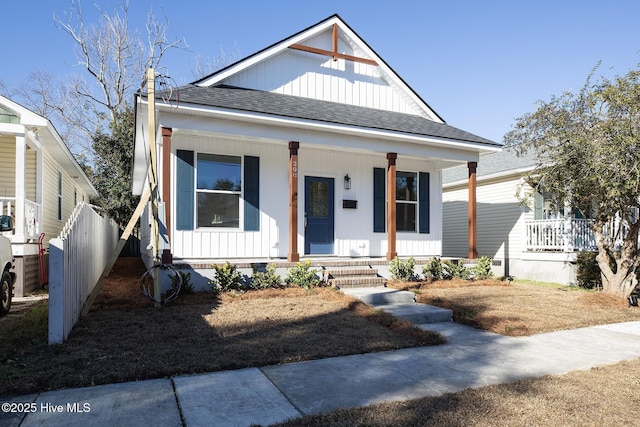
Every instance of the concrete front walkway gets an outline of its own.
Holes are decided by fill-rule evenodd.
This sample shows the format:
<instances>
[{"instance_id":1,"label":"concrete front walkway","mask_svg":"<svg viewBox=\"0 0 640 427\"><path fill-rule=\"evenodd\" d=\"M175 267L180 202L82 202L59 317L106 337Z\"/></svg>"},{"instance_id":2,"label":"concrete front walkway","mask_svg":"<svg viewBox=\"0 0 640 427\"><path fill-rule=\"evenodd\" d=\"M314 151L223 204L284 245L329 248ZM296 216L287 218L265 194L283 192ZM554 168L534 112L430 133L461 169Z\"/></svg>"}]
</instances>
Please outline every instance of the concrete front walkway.
<instances>
[{"instance_id":1,"label":"concrete front walkway","mask_svg":"<svg viewBox=\"0 0 640 427\"><path fill-rule=\"evenodd\" d=\"M128 426L151 425L174 426L248 426L252 424L266 425L302 415L324 412L343 407L363 406L378 402L433 396L464 389L585 369L640 357L640 321L555 332L520 338L505 337L449 322L429 324L427 329L439 331L450 340L446 345L349 356L257 368L64 390L0 399L4 405L0 417L0 426ZM21 410L9 414L6 409Z\"/></svg>"}]
</instances>

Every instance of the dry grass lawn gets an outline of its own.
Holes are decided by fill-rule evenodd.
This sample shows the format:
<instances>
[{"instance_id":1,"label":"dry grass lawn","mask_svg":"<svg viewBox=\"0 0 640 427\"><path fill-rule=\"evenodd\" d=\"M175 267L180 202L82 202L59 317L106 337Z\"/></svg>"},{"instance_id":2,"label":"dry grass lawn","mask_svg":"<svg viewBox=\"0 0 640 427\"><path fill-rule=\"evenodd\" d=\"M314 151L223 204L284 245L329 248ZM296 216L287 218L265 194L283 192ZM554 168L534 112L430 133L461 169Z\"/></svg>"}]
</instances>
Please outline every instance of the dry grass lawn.
<instances>
[{"instance_id":1,"label":"dry grass lawn","mask_svg":"<svg viewBox=\"0 0 640 427\"><path fill-rule=\"evenodd\" d=\"M82 319L64 344L52 346L46 344L46 304L36 306L30 314L0 325L0 397L45 390L283 363L319 358L441 343L440 336L417 329L328 288L268 290L236 294L225 294L218 298L207 292L182 297L158 310L141 294L138 281L144 270L139 260L124 259L117 264L88 316ZM530 425L565 426L638 425L640 418L640 378L640 359L586 371L487 387L431 398L352 409L291 421L290 426L402 426L443 425L451 426ZM390 286L415 291L418 301L452 308L456 321L502 334L519 336L592 325L640 320L640 309L627 307L627 303L599 293L563 287L524 283L510 283L491 280L474 282L394 283Z\"/></svg>"},{"instance_id":2,"label":"dry grass lawn","mask_svg":"<svg viewBox=\"0 0 640 427\"><path fill-rule=\"evenodd\" d=\"M470 282L456 280L428 283L409 283L395 282L388 285L395 288L414 291L418 302L445 307L453 310L455 321L500 334L511 336L525 336L553 331L605 324L640 320L640 310L636 308L629 308L627 302L611 295L590 291L575 287L541 285L493 280Z\"/></svg>"},{"instance_id":3,"label":"dry grass lawn","mask_svg":"<svg viewBox=\"0 0 640 427\"><path fill-rule=\"evenodd\" d=\"M295 288L249 292L242 294L223 294L219 299L206 292L182 297L158 310L141 294L139 280L145 270L140 260L121 259L105 284L88 316L81 319L63 345L47 346L47 304L36 307L34 315L16 319L13 325L3 321L0 339L0 396L57 389L250 367L443 343L439 335L419 329L409 323L372 309L352 298L329 288L316 288L311 291Z\"/></svg>"},{"instance_id":4,"label":"dry grass lawn","mask_svg":"<svg viewBox=\"0 0 640 427\"><path fill-rule=\"evenodd\" d=\"M278 425L289 427L360 426L383 427L432 425L437 426L593 426L625 426L640 425L640 359L558 376L551 376L461 391L440 396L340 410L329 413L297 419ZM490 280L477 282L443 281L431 283L390 283L391 287L415 292L419 302L447 307L453 310L455 321L505 335L520 336L601 324L640 320L640 309L630 308L626 302L601 293L559 286L543 286L525 283L512 283Z\"/></svg>"},{"instance_id":5,"label":"dry grass lawn","mask_svg":"<svg viewBox=\"0 0 640 427\"><path fill-rule=\"evenodd\" d=\"M637 401L640 394L640 359L584 371L579 371L560 376L549 376L538 379L524 380L513 383L490 386L432 397L360 408L338 410L331 413L297 419L279 425L289 427L312 427L339 426L343 427L366 426L372 427L421 426L525 426L568 427L636 426L640 424L640 406Z\"/></svg>"}]
</instances>

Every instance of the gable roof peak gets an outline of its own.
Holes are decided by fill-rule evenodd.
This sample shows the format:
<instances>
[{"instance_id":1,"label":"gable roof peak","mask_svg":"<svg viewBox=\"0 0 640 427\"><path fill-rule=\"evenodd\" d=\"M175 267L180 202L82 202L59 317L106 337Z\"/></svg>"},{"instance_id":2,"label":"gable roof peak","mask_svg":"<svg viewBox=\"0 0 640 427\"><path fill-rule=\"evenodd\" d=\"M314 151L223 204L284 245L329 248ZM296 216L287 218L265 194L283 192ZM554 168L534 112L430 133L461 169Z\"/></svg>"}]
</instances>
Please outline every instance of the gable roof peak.
<instances>
[{"instance_id":1,"label":"gable roof peak","mask_svg":"<svg viewBox=\"0 0 640 427\"><path fill-rule=\"evenodd\" d=\"M396 72L336 13L313 25L219 70L192 83L197 86L211 86L223 83L228 79L277 55L290 50L300 50L341 60L360 62L375 67L381 78L410 101L421 115L437 122L446 123ZM313 43L314 38L322 34L327 37L327 31L331 31L331 48L321 48ZM351 55L339 50L339 43L348 45L355 54Z\"/></svg>"},{"instance_id":2,"label":"gable roof peak","mask_svg":"<svg viewBox=\"0 0 640 427\"><path fill-rule=\"evenodd\" d=\"M291 44L293 39L295 41L303 40L322 31L332 24L336 23L349 28L343 19L336 13L296 33L246 57L245 57L191 83L202 86L209 86L218 82L223 78L238 71L237 69L248 62L254 63L264 59L273 55L271 51L277 48L278 52L287 47L287 43ZM303 37L300 35L307 35ZM285 45L283 49L282 45Z\"/></svg>"}]
</instances>

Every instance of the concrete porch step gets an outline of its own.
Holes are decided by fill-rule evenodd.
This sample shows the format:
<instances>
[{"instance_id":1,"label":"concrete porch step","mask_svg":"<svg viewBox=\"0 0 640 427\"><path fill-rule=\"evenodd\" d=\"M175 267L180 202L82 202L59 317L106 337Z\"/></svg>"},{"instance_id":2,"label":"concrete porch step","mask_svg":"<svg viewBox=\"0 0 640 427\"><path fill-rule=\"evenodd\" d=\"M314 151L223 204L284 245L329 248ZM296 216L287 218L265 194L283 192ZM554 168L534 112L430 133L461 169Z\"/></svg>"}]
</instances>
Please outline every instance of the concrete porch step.
<instances>
[{"instance_id":1,"label":"concrete porch step","mask_svg":"<svg viewBox=\"0 0 640 427\"><path fill-rule=\"evenodd\" d=\"M333 278L329 279L329 284L341 288L358 288L379 287L383 287L386 282L386 279L382 277L378 277L374 276L370 277L356 276L358 277L343 277Z\"/></svg>"},{"instance_id":2,"label":"concrete porch step","mask_svg":"<svg viewBox=\"0 0 640 427\"><path fill-rule=\"evenodd\" d=\"M366 304L374 306L398 303L415 303L415 295L411 292L405 291L401 291L384 287L364 287L360 288L343 289L343 292L356 298L366 303Z\"/></svg>"},{"instance_id":3,"label":"concrete porch step","mask_svg":"<svg viewBox=\"0 0 640 427\"><path fill-rule=\"evenodd\" d=\"M386 283L386 279L378 275L378 270L367 266L346 266L344 267L335 267L324 269L324 279L331 285L341 288L350 287L348 288L361 287L382 287Z\"/></svg>"},{"instance_id":4,"label":"concrete porch step","mask_svg":"<svg viewBox=\"0 0 640 427\"><path fill-rule=\"evenodd\" d=\"M412 292L395 290L396 289L384 288L361 288L341 289L345 294L350 295L360 300L373 307L384 310L395 317L406 320L417 325L446 322L451 322L453 318L451 310L439 307L422 304L415 302L415 296Z\"/></svg>"},{"instance_id":5,"label":"concrete porch step","mask_svg":"<svg viewBox=\"0 0 640 427\"><path fill-rule=\"evenodd\" d=\"M397 304L374 305L375 308L381 309L397 318L403 319L418 325L425 324L447 322L452 322L452 311L448 309L419 303L399 303Z\"/></svg>"},{"instance_id":6,"label":"concrete porch step","mask_svg":"<svg viewBox=\"0 0 640 427\"><path fill-rule=\"evenodd\" d=\"M325 270L325 276L329 278L345 277L356 276L371 276L378 277L378 270L371 268L358 268L348 267L346 268L332 268Z\"/></svg>"}]
</instances>

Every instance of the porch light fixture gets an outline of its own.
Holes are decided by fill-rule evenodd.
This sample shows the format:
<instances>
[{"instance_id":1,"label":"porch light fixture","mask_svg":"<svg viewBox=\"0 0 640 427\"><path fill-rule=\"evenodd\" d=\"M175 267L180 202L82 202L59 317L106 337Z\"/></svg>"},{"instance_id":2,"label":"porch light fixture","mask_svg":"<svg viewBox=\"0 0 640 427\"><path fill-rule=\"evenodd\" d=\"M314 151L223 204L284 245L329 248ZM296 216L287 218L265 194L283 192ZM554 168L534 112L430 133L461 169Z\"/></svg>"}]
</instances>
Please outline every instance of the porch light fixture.
<instances>
[{"instance_id":1,"label":"porch light fixture","mask_svg":"<svg viewBox=\"0 0 640 427\"><path fill-rule=\"evenodd\" d=\"M344 178L344 189L347 190L351 189L351 179L347 173Z\"/></svg>"}]
</instances>

